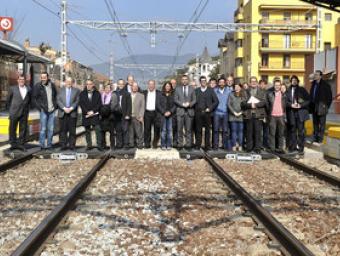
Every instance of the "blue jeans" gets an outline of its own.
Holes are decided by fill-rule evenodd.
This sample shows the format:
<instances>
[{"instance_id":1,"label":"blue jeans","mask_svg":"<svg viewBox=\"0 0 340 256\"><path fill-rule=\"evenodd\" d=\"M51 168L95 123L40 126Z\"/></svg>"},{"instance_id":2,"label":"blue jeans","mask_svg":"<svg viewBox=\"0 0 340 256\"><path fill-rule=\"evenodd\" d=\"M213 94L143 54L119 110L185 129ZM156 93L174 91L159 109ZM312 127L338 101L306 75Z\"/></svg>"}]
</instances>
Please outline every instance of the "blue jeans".
<instances>
[{"instance_id":1,"label":"blue jeans","mask_svg":"<svg viewBox=\"0 0 340 256\"><path fill-rule=\"evenodd\" d=\"M225 149L229 150L230 148L230 142L228 138L229 132L228 122L228 118L227 114L215 114L213 117L213 129L214 127L213 135L214 139L213 137L214 144L213 147L214 149L218 149L219 145L219 131L221 127L222 129L222 144Z\"/></svg>"},{"instance_id":2,"label":"blue jeans","mask_svg":"<svg viewBox=\"0 0 340 256\"><path fill-rule=\"evenodd\" d=\"M54 129L54 125L55 113L56 111L49 113L42 111L40 113L40 128L39 143L42 148L45 148L45 146L46 132L47 134L47 145L46 147L48 148L52 147L52 141Z\"/></svg>"},{"instance_id":3,"label":"blue jeans","mask_svg":"<svg viewBox=\"0 0 340 256\"><path fill-rule=\"evenodd\" d=\"M172 146L172 117L167 117L169 118L163 117L163 120L161 132L161 147L168 147L168 148Z\"/></svg>"},{"instance_id":4,"label":"blue jeans","mask_svg":"<svg viewBox=\"0 0 340 256\"><path fill-rule=\"evenodd\" d=\"M231 126L231 145L234 147L238 142L238 145L242 147L243 145L243 132L244 126L243 121L239 122L235 121L231 121L233 122L230 122Z\"/></svg>"}]
</instances>

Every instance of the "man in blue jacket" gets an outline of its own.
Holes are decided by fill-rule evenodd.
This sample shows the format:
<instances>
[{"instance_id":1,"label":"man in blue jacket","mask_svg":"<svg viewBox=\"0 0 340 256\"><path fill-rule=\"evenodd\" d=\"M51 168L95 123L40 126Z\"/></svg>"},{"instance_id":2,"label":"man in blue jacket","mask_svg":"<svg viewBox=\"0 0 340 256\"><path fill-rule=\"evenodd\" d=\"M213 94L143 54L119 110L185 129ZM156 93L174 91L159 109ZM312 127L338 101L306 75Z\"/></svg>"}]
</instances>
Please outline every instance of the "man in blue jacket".
<instances>
[{"instance_id":1,"label":"man in blue jacket","mask_svg":"<svg viewBox=\"0 0 340 256\"><path fill-rule=\"evenodd\" d=\"M218 87L215 88L215 92L219 102L214 112L213 119L213 137L214 135L213 144L213 148L214 150L218 150L219 144L219 131L221 127L222 129L222 144L225 149L229 150L230 148L230 144L228 141L228 131L229 133L228 124L228 113L227 108L228 110L228 104L229 96L231 92L231 88L225 88L226 80L223 76L218 81Z\"/></svg>"}]
</instances>

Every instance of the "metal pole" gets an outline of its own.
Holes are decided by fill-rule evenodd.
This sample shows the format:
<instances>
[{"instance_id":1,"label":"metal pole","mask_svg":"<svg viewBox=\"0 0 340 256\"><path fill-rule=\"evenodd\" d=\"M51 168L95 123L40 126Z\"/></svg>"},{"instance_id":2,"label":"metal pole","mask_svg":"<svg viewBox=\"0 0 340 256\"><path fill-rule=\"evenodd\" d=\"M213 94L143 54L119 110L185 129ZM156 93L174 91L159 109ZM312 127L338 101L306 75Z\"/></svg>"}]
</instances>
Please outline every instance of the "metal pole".
<instances>
[{"instance_id":1,"label":"metal pole","mask_svg":"<svg viewBox=\"0 0 340 256\"><path fill-rule=\"evenodd\" d=\"M114 80L114 58L113 51L111 51L110 58L110 72L109 76L111 81L112 81L113 84Z\"/></svg>"},{"instance_id":2,"label":"metal pole","mask_svg":"<svg viewBox=\"0 0 340 256\"><path fill-rule=\"evenodd\" d=\"M60 87L64 86L65 78L65 66L67 63L67 15L66 17L67 11L67 5L66 0L62 0L61 3L61 57L60 76Z\"/></svg>"},{"instance_id":3,"label":"metal pole","mask_svg":"<svg viewBox=\"0 0 340 256\"><path fill-rule=\"evenodd\" d=\"M316 46L315 44L316 49L316 53L319 53L320 52L321 40L321 10L318 6L317 8L317 22L316 39Z\"/></svg>"}]
</instances>

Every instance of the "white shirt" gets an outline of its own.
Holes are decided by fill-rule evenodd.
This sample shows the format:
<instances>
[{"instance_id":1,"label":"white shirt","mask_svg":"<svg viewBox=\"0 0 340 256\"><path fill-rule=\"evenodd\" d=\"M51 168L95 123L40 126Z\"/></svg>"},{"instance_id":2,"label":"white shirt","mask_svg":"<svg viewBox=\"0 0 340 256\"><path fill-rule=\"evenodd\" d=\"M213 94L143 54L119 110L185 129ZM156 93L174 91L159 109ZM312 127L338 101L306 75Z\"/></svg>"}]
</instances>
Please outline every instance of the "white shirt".
<instances>
[{"instance_id":1,"label":"white shirt","mask_svg":"<svg viewBox=\"0 0 340 256\"><path fill-rule=\"evenodd\" d=\"M152 91L148 91L147 95L147 99L146 110L151 111L155 111L156 109L156 90Z\"/></svg>"},{"instance_id":2,"label":"white shirt","mask_svg":"<svg viewBox=\"0 0 340 256\"><path fill-rule=\"evenodd\" d=\"M204 92L207 90L207 87L201 87L201 91Z\"/></svg>"},{"instance_id":3,"label":"white shirt","mask_svg":"<svg viewBox=\"0 0 340 256\"><path fill-rule=\"evenodd\" d=\"M219 91L222 95L224 92L225 88L221 89L219 87Z\"/></svg>"},{"instance_id":4,"label":"white shirt","mask_svg":"<svg viewBox=\"0 0 340 256\"><path fill-rule=\"evenodd\" d=\"M295 103L294 100L295 100L294 97L295 91L295 87L292 87L292 99L293 103Z\"/></svg>"},{"instance_id":5,"label":"white shirt","mask_svg":"<svg viewBox=\"0 0 340 256\"><path fill-rule=\"evenodd\" d=\"M127 86L127 90L130 94L132 91L132 86L128 84Z\"/></svg>"},{"instance_id":6,"label":"white shirt","mask_svg":"<svg viewBox=\"0 0 340 256\"><path fill-rule=\"evenodd\" d=\"M27 90L26 86L21 87L20 85L19 87L19 91L23 100L24 100L27 94Z\"/></svg>"}]
</instances>

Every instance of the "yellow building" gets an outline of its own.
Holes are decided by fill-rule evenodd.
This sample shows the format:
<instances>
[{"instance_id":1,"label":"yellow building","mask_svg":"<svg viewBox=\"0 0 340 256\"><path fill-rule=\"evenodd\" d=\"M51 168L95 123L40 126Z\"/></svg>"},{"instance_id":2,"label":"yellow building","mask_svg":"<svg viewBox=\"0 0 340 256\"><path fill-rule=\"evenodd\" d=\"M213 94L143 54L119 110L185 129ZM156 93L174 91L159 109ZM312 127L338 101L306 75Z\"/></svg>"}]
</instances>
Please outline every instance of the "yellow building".
<instances>
[{"instance_id":1,"label":"yellow building","mask_svg":"<svg viewBox=\"0 0 340 256\"><path fill-rule=\"evenodd\" d=\"M305 56L317 52L334 47L336 43L336 24L340 15L339 13L311 5L298 0L278 0L274 1L262 0L238 0L238 8L234 14L234 22L239 23L268 24L279 24L290 25L285 29L278 31L266 31L265 27L259 32L235 32L234 36L235 44L235 65L234 76L238 82L248 81L250 76L254 75L271 83L274 77L279 77L286 81L293 73L299 77L301 84L304 84L305 67L309 64L305 62ZM296 24L308 24L321 25L302 29L296 29Z\"/></svg>"}]
</instances>

